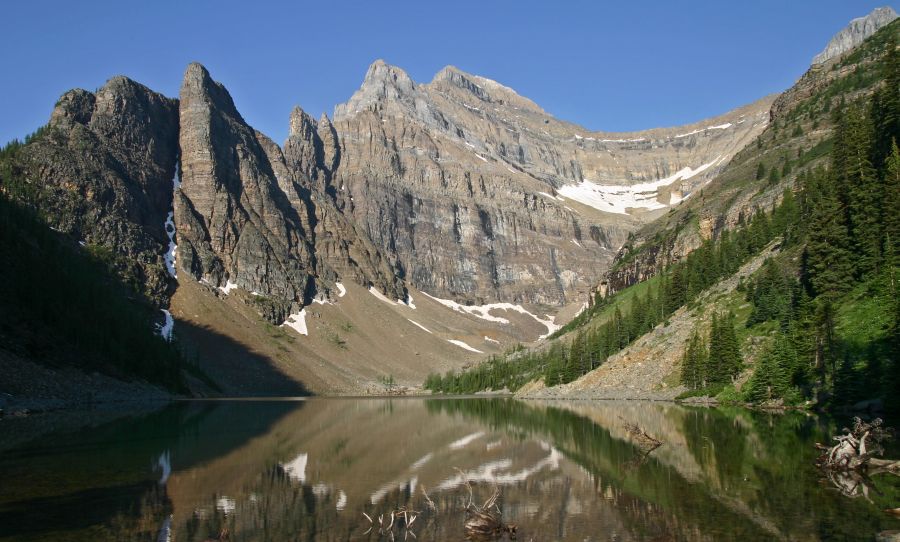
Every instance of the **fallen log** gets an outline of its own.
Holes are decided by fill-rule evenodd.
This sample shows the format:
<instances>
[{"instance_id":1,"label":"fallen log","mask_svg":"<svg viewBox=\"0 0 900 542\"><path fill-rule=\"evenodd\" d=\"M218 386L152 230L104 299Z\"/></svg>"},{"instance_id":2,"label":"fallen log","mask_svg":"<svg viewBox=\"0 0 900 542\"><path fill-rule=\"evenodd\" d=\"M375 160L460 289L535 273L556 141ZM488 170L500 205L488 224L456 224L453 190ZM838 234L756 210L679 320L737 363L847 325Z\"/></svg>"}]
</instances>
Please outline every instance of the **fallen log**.
<instances>
[{"instance_id":1,"label":"fallen log","mask_svg":"<svg viewBox=\"0 0 900 542\"><path fill-rule=\"evenodd\" d=\"M816 447L824 452L817 458L817 463L821 468L832 471L870 471L900 473L900 460L888 460L877 458L885 452L881 443L891 438L891 432L883 427L883 422L879 417L870 422L864 422L860 417L853 417L853 429L843 428L844 434L832 438L837 443L829 447L818 443Z\"/></svg>"}]
</instances>

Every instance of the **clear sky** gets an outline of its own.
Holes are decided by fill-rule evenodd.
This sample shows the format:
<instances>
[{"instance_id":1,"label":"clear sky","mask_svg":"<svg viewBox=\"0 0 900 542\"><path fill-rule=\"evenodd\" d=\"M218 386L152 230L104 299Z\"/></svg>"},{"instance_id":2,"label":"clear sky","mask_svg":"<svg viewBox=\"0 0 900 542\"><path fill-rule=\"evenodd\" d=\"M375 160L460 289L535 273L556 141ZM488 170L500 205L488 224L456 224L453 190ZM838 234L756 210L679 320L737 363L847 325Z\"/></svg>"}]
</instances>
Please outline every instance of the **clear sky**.
<instances>
[{"instance_id":1,"label":"clear sky","mask_svg":"<svg viewBox=\"0 0 900 542\"><path fill-rule=\"evenodd\" d=\"M0 143L22 136L46 122L58 96L69 88L97 89L112 75L123 74L174 98L187 63L199 60L228 88L247 122L280 142L287 136L289 109L298 104L315 117L344 101L357 89L369 64L378 57L403 68L418 82L427 82L446 64L499 81L531 99L553 115L596 130L623 131L695 122L787 88L806 70L812 57L850 20L889 2L864 0L566 1L499 0L314 2L285 1L279 2L215 0L79 1L19 0L5 3L0 28L5 50L0 71Z\"/></svg>"}]
</instances>

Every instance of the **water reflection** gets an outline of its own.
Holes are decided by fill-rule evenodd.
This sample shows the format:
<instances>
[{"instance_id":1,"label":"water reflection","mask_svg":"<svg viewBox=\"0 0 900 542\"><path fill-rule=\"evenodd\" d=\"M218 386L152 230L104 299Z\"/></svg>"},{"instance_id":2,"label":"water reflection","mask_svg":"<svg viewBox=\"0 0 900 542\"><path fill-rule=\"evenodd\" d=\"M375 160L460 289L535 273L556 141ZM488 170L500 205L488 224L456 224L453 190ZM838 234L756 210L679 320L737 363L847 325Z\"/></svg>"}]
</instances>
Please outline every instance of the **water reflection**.
<instances>
[{"instance_id":1,"label":"water reflection","mask_svg":"<svg viewBox=\"0 0 900 542\"><path fill-rule=\"evenodd\" d=\"M489 497L494 487L500 487L503 520L518 525L518 540L871 540L878 531L900 528L900 522L880 510L899 506L900 486L892 479L874 479L866 499L848 499L831 489L815 469L813 441L823 441L831 428L829 421L800 414L769 415L740 410L706 410L643 402L527 403L504 399L362 400L319 399L300 402L197 403L177 405L158 413L125 419L74 432L57 431L0 453L0 540L147 540L202 541L227 535L229 540L378 540L380 535L366 520L402 508L420 514L409 530L419 540L464 540L464 508L470 497L465 481L470 481L476 503ZM664 443L650 454L629 433L629 424L638 426ZM0 423L0 437L11 427Z\"/></svg>"}]
</instances>

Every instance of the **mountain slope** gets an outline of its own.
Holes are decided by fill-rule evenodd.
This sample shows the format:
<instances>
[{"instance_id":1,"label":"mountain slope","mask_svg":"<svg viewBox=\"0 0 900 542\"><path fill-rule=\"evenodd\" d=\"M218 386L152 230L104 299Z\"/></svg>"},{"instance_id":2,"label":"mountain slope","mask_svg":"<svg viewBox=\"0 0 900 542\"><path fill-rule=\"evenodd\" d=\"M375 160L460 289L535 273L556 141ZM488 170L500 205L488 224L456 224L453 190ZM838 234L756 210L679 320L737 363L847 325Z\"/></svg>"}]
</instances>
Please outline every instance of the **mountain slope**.
<instances>
[{"instance_id":1,"label":"mountain slope","mask_svg":"<svg viewBox=\"0 0 900 542\"><path fill-rule=\"evenodd\" d=\"M597 133L554 119L531 102L498 83L447 66L428 84L417 84L402 70L377 60L369 69L360 90L335 110L335 124L341 147L341 159L332 187L345 209L383 251L395 256L411 285L437 295L477 302L499 300L560 305L581 300L629 232L701 184L764 127L771 98L691 126L621 134Z\"/></svg>"},{"instance_id":2,"label":"mountain slope","mask_svg":"<svg viewBox=\"0 0 900 542\"><path fill-rule=\"evenodd\" d=\"M813 67L798 83L774 102L771 123L756 142L739 153L726 169L694 198L643 229L636 240L623 249L591 309L573 321L558 340L541 348L500 358L458 375L430 378L427 385L434 390L470 392L487 387L522 388L522 393L533 396L541 384L525 384L532 380L565 385L537 393L542 396L555 395L621 397L679 395L683 373L682 354L694 336L710 336L709 359L721 354L716 320L729 323L732 341L743 347L734 366L710 377L720 390L728 382L748 383L742 395L731 388L728 396L759 400L813 398L823 403L836 389L847 402L862 388L876 395L896 382L896 301L893 226L897 222L896 173L900 159L889 143L900 136L897 115L899 22L882 29L853 51L828 63L825 68ZM758 370L741 372L741 368L758 361Z\"/></svg>"}]
</instances>

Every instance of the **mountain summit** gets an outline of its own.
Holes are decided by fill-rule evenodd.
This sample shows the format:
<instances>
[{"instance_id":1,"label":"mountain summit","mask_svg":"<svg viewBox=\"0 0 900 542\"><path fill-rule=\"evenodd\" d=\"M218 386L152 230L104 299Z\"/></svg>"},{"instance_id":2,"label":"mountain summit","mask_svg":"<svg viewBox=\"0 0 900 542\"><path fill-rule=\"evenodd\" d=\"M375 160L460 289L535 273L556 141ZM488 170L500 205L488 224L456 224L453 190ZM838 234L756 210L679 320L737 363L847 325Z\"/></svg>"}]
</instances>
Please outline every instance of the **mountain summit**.
<instances>
[{"instance_id":1,"label":"mountain summit","mask_svg":"<svg viewBox=\"0 0 900 542\"><path fill-rule=\"evenodd\" d=\"M897 13L889 6L877 8L864 17L853 19L849 25L833 36L823 51L814 57L812 61L813 65L821 64L846 52L860 44L867 38L898 17Z\"/></svg>"}]
</instances>

